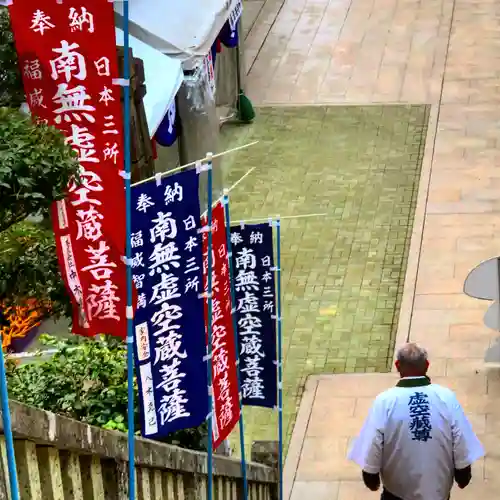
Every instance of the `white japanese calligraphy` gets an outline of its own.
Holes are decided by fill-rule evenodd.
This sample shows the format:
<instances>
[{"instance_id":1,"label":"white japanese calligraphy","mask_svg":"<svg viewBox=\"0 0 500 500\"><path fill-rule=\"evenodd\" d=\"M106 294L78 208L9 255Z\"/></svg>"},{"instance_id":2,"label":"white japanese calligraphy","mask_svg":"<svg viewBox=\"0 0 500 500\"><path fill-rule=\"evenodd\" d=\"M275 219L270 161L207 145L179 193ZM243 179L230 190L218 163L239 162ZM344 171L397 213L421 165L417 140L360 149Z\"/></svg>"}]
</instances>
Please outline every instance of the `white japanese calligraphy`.
<instances>
[{"instance_id":1,"label":"white japanese calligraphy","mask_svg":"<svg viewBox=\"0 0 500 500\"><path fill-rule=\"evenodd\" d=\"M160 310L154 313L151 319L152 324L157 328L153 334L156 338L157 337L177 331L180 327L178 324L171 324L183 316L182 310L180 306L176 304L169 304L165 302L160 305L161 306Z\"/></svg>"},{"instance_id":2,"label":"white japanese calligraphy","mask_svg":"<svg viewBox=\"0 0 500 500\"><path fill-rule=\"evenodd\" d=\"M250 236L250 244L254 244L258 243L261 244L263 243L263 233L259 232L253 232L253 230Z\"/></svg>"},{"instance_id":3,"label":"white japanese calligraphy","mask_svg":"<svg viewBox=\"0 0 500 500\"><path fill-rule=\"evenodd\" d=\"M187 293L191 290L198 292L199 290L200 285L200 281L198 276L194 276L193 278L189 279L186 280L185 287L185 291L183 292Z\"/></svg>"},{"instance_id":4,"label":"white japanese calligraphy","mask_svg":"<svg viewBox=\"0 0 500 500\"><path fill-rule=\"evenodd\" d=\"M88 130L88 128L72 124L71 127L71 134L65 139L65 143L70 145L74 151L78 154L79 163L99 163L99 159L95 157L96 151L94 148L94 142L95 138Z\"/></svg>"},{"instance_id":5,"label":"white japanese calligraphy","mask_svg":"<svg viewBox=\"0 0 500 500\"><path fill-rule=\"evenodd\" d=\"M102 237L101 225L100 221L104 218L102 214L97 211L92 204L87 210L77 210L77 216L79 220L76 221L78 229L77 238L78 239L84 238L95 242Z\"/></svg>"},{"instance_id":6,"label":"white japanese calligraphy","mask_svg":"<svg viewBox=\"0 0 500 500\"><path fill-rule=\"evenodd\" d=\"M63 75L67 83L69 83L73 77L81 81L86 79L87 75L85 60L82 54L76 51L79 47L78 43L73 43L70 45L66 40L62 40L60 48L51 49L60 56L50 61L50 65L52 69L51 76L53 80L58 80L59 75Z\"/></svg>"},{"instance_id":7,"label":"white japanese calligraphy","mask_svg":"<svg viewBox=\"0 0 500 500\"><path fill-rule=\"evenodd\" d=\"M142 289L143 287L145 276L145 274L141 274L139 275L133 275L133 278L132 278L137 290Z\"/></svg>"},{"instance_id":8,"label":"white japanese calligraphy","mask_svg":"<svg viewBox=\"0 0 500 500\"><path fill-rule=\"evenodd\" d=\"M131 265L133 269L139 268L140 267L144 267L144 261L143 252L136 252L132 258L132 263Z\"/></svg>"},{"instance_id":9,"label":"white japanese calligraphy","mask_svg":"<svg viewBox=\"0 0 500 500\"><path fill-rule=\"evenodd\" d=\"M256 258L252 249L243 248L241 251L238 251L236 259L236 265L238 269L248 270L249 269L256 269Z\"/></svg>"},{"instance_id":10,"label":"white japanese calligraphy","mask_svg":"<svg viewBox=\"0 0 500 500\"><path fill-rule=\"evenodd\" d=\"M112 96L112 90L107 88L106 85L103 90L99 94L100 98L99 100L100 104L102 102L106 106L108 106L108 103L115 100Z\"/></svg>"},{"instance_id":11,"label":"white japanese calligraphy","mask_svg":"<svg viewBox=\"0 0 500 500\"><path fill-rule=\"evenodd\" d=\"M186 410L185 405L188 401L185 390L175 389L172 393L162 396L161 403L159 409L161 425L164 425L180 418L190 417L190 413Z\"/></svg>"},{"instance_id":12,"label":"white japanese calligraphy","mask_svg":"<svg viewBox=\"0 0 500 500\"><path fill-rule=\"evenodd\" d=\"M31 60L33 61L26 60L23 67L23 73L26 78L33 80L42 80L42 74L40 62L38 59Z\"/></svg>"},{"instance_id":13,"label":"white japanese calligraphy","mask_svg":"<svg viewBox=\"0 0 500 500\"><path fill-rule=\"evenodd\" d=\"M239 270L236 276L235 281L235 290L239 292L240 291L253 291L251 290L257 291L259 288L259 283L254 271L252 270L249 271Z\"/></svg>"},{"instance_id":14,"label":"white japanese calligraphy","mask_svg":"<svg viewBox=\"0 0 500 500\"><path fill-rule=\"evenodd\" d=\"M131 247L134 248L140 247L144 245L143 235L141 230L138 231L134 233L131 233Z\"/></svg>"},{"instance_id":15,"label":"white japanese calligraphy","mask_svg":"<svg viewBox=\"0 0 500 500\"><path fill-rule=\"evenodd\" d=\"M196 228L196 223L195 219L193 215L190 215L189 217L183 220L184 226L185 226L185 230L188 231Z\"/></svg>"},{"instance_id":16,"label":"white japanese calligraphy","mask_svg":"<svg viewBox=\"0 0 500 500\"><path fill-rule=\"evenodd\" d=\"M157 339L155 350L155 358L154 365L161 361L162 362L169 361L174 358L179 358L183 359L187 357L187 354L185 350L181 351L182 343L181 341L182 337L179 333L172 332L168 335L164 336Z\"/></svg>"},{"instance_id":17,"label":"white japanese calligraphy","mask_svg":"<svg viewBox=\"0 0 500 500\"><path fill-rule=\"evenodd\" d=\"M182 186L175 182L173 188L171 185L167 185L164 193L164 197L165 205L167 205L176 201L183 201L183 190Z\"/></svg>"},{"instance_id":18,"label":"white japanese calligraphy","mask_svg":"<svg viewBox=\"0 0 500 500\"><path fill-rule=\"evenodd\" d=\"M178 284L179 278L174 275L170 273L161 273L161 282L153 286L153 292L150 301L152 303L155 305L160 305L165 302L181 297L181 295L178 291Z\"/></svg>"},{"instance_id":19,"label":"white japanese calligraphy","mask_svg":"<svg viewBox=\"0 0 500 500\"><path fill-rule=\"evenodd\" d=\"M32 23L30 29L36 33L43 35L45 31L54 28L55 26L51 21L51 17L46 15L42 10L36 10L32 17Z\"/></svg>"},{"instance_id":20,"label":"white japanese calligraphy","mask_svg":"<svg viewBox=\"0 0 500 500\"><path fill-rule=\"evenodd\" d=\"M174 269L180 267L178 251L177 245L173 241L166 244L160 243L155 244L153 251L149 259L150 264L149 269L149 275L152 276L156 273L160 273L164 270L169 271L171 265Z\"/></svg>"},{"instance_id":21,"label":"white japanese calligraphy","mask_svg":"<svg viewBox=\"0 0 500 500\"><path fill-rule=\"evenodd\" d=\"M106 143L106 146L103 151L104 159L104 161L108 160L112 160L114 165L116 165L117 159L118 154L119 154L118 146L117 142L112 145L112 147L110 143Z\"/></svg>"},{"instance_id":22,"label":"white japanese calligraphy","mask_svg":"<svg viewBox=\"0 0 500 500\"><path fill-rule=\"evenodd\" d=\"M89 198L88 196L90 192L99 192L104 190L101 184L101 179L99 175L91 170L86 170L82 167L80 169L80 183L78 184L73 181L70 183L69 192L79 197L76 200L74 196L70 197L72 206L78 206L85 203L91 203L99 206L102 204L100 200Z\"/></svg>"},{"instance_id":23,"label":"white japanese calligraphy","mask_svg":"<svg viewBox=\"0 0 500 500\"><path fill-rule=\"evenodd\" d=\"M115 128L115 123L111 120L115 119L113 115L109 115L104 117L106 121L103 126L107 129L103 131L104 136L105 135L110 135L108 134L118 135L119 131Z\"/></svg>"},{"instance_id":24,"label":"white japanese calligraphy","mask_svg":"<svg viewBox=\"0 0 500 500\"><path fill-rule=\"evenodd\" d=\"M78 31L83 31L84 24L87 25L87 33L94 33L94 19L93 14L89 13L85 7L81 7L80 14L73 6L70 10L68 18L70 22L69 26L71 31L71 32Z\"/></svg>"},{"instance_id":25,"label":"white japanese calligraphy","mask_svg":"<svg viewBox=\"0 0 500 500\"><path fill-rule=\"evenodd\" d=\"M98 76L111 76L110 73L110 62L108 58L106 57L101 57L101 58L94 62L94 64L96 68Z\"/></svg>"},{"instance_id":26,"label":"white japanese calligraphy","mask_svg":"<svg viewBox=\"0 0 500 500\"><path fill-rule=\"evenodd\" d=\"M176 221L171 216L171 212L167 212L165 215L162 211L157 213L157 218L152 220L154 226L150 229L151 239L150 238L151 243L155 243L158 240L163 243L166 238L173 239L177 236L177 230Z\"/></svg>"},{"instance_id":27,"label":"white japanese calligraphy","mask_svg":"<svg viewBox=\"0 0 500 500\"><path fill-rule=\"evenodd\" d=\"M240 371L246 375L241 385L243 398L247 399L265 399L264 392L264 385L261 376L263 369L260 363L261 361L259 356L247 356L244 361L244 365Z\"/></svg>"},{"instance_id":28,"label":"white japanese calligraphy","mask_svg":"<svg viewBox=\"0 0 500 500\"><path fill-rule=\"evenodd\" d=\"M89 318L91 319L96 317L100 319L112 319L118 321L120 317L117 311L117 304L120 300L116 293L118 287L109 280L106 280L102 286L92 284L89 289L89 293L87 301L87 309Z\"/></svg>"},{"instance_id":29,"label":"white japanese calligraphy","mask_svg":"<svg viewBox=\"0 0 500 500\"><path fill-rule=\"evenodd\" d=\"M68 88L68 84L64 83L58 85L57 92L53 98L53 102L61 107L54 110L55 115L56 113L55 122L59 125L63 120L70 123L73 119L79 122L82 121L82 116L91 123L95 123L95 117L90 113L95 111L95 107L84 102L91 98L89 97L84 86L80 85L73 88Z\"/></svg>"},{"instance_id":30,"label":"white japanese calligraphy","mask_svg":"<svg viewBox=\"0 0 500 500\"><path fill-rule=\"evenodd\" d=\"M152 206L154 206L154 202L152 201L151 197L145 194L146 193L141 193L138 198L137 204L136 206L136 210L140 212L146 213L148 208Z\"/></svg>"},{"instance_id":31,"label":"white japanese calligraphy","mask_svg":"<svg viewBox=\"0 0 500 500\"><path fill-rule=\"evenodd\" d=\"M238 299L238 303L237 310L243 313L260 312L259 305L259 300L255 293L246 291L244 296Z\"/></svg>"},{"instance_id":32,"label":"white japanese calligraphy","mask_svg":"<svg viewBox=\"0 0 500 500\"><path fill-rule=\"evenodd\" d=\"M185 250L192 252L193 248L199 246L197 238L193 236L190 236L185 245Z\"/></svg>"},{"instance_id":33,"label":"white japanese calligraphy","mask_svg":"<svg viewBox=\"0 0 500 500\"><path fill-rule=\"evenodd\" d=\"M145 293L141 293L138 295L137 302L137 308L146 308L147 306L147 298Z\"/></svg>"},{"instance_id":34,"label":"white japanese calligraphy","mask_svg":"<svg viewBox=\"0 0 500 500\"><path fill-rule=\"evenodd\" d=\"M82 268L82 271L89 271L96 280L105 280L110 278L113 272L113 269L117 267L115 263L109 262L107 253L110 249L102 239L97 248L90 246L84 250L90 255L89 260L91 264Z\"/></svg>"},{"instance_id":35,"label":"white japanese calligraphy","mask_svg":"<svg viewBox=\"0 0 500 500\"><path fill-rule=\"evenodd\" d=\"M29 97L30 107L41 107L46 108L46 104L43 104L44 97L42 89L34 89L33 91L29 93Z\"/></svg>"}]
</instances>

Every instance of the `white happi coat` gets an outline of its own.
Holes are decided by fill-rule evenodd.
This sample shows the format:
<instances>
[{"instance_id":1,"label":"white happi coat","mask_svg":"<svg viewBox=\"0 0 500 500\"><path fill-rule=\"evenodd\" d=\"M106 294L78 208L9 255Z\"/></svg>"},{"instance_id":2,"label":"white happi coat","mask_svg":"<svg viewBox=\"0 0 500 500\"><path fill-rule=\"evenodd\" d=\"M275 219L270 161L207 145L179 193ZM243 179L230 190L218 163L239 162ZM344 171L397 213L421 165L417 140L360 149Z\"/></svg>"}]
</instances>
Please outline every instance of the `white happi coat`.
<instances>
[{"instance_id":1,"label":"white happi coat","mask_svg":"<svg viewBox=\"0 0 500 500\"><path fill-rule=\"evenodd\" d=\"M465 468L484 455L483 447L477 438L455 395L451 390L431 383L427 377L410 377L401 379L397 386L382 393L376 398L369 415L349 454L349 458L355 462L367 473L380 473L383 485L390 493L405 500L448 500L453 483L454 469Z\"/></svg>"}]
</instances>

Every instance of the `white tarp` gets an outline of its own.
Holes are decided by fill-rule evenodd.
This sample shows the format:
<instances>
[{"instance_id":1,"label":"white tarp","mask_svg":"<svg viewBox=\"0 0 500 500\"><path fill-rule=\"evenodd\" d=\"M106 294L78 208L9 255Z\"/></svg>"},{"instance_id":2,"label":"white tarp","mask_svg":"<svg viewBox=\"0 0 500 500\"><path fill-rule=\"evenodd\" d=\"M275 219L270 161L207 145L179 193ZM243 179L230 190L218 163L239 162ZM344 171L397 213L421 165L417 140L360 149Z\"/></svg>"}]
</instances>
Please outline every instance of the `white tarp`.
<instances>
[{"instance_id":1,"label":"white tarp","mask_svg":"<svg viewBox=\"0 0 500 500\"><path fill-rule=\"evenodd\" d=\"M135 37L162 52L184 61L190 61L203 57L207 54L238 0L129 0L130 33ZM116 12L121 15L123 11L123 2L114 2ZM121 16L117 16L117 25L123 28L123 21Z\"/></svg>"},{"instance_id":2,"label":"white tarp","mask_svg":"<svg viewBox=\"0 0 500 500\"><path fill-rule=\"evenodd\" d=\"M146 92L144 99L144 105L150 136L153 136L164 117L168 109L174 100L183 80L183 74L180 61L172 58L161 53L144 43L134 37L129 36L129 44L134 56L141 59L144 65ZM116 28L116 39L117 45L123 46L124 34L121 29Z\"/></svg>"}]
</instances>

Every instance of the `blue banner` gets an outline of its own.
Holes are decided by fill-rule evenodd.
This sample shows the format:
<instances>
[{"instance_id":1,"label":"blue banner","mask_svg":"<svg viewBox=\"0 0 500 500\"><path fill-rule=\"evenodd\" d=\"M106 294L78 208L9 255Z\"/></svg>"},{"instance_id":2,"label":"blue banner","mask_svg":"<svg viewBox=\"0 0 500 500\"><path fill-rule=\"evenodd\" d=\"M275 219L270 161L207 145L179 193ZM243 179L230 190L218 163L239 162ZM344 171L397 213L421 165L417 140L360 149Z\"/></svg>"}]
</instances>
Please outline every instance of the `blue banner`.
<instances>
[{"instance_id":1,"label":"blue banner","mask_svg":"<svg viewBox=\"0 0 500 500\"><path fill-rule=\"evenodd\" d=\"M236 313L238 329L241 390L244 405L274 408L277 404L277 380L276 319L275 282L272 227L266 223L231 228L232 258L234 273L234 282L236 302Z\"/></svg>"},{"instance_id":2,"label":"blue banner","mask_svg":"<svg viewBox=\"0 0 500 500\"><path fill-rule=\"evenodd\" d=\"M141 427L143 435L150 438L163 437L175 431L200 425L208 415L207 372L204 356L206 352L204 304L199 295L203 292L202 269L202 246L200 230L200 208L198 194L198 175L193 169L164 179L159 186L154 180L132 187L132 268L133 278L138 294L138 301L134 319L135 349L135 363L141 407Z\"/></svg>"},{"instance_id":3,"label":"blue banner","mask_svg":"<svg viewBox=\"0 0 500 500\"><path fill-rule=\"evenodd\" d=\"M155 137L156 140L161 146L168 147L172 146L175 142L177 138L178 132L178 124L176 104L175 98L174 98L156 132Z\"/></svg>"},{"instance_id":4,"label":"blue banner","mask_svg":"<svg viewBox=\"0 0 500 500\"><path fill-rule=\"evenodd\" d=\"M227 21L223 27L219 35L220 40L226 47L231 48L238 46L239 42L239 31L238 27L239 23L242 13L243 9L243 5L242 0L238 0L235 5L235 6L231 12Z\"/></svg>"}]
</instances>

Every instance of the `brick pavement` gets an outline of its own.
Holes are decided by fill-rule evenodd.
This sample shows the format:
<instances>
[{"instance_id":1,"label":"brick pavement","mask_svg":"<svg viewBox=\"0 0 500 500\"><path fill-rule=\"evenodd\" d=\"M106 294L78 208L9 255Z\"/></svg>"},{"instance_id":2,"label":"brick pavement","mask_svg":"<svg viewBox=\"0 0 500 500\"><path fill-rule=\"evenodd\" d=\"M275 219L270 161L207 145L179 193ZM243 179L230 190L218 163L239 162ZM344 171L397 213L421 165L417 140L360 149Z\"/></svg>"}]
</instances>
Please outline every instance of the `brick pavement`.
<instances>
[{"instance_id":1,"label":"brick pavement","mask_svg":"<svg viewBox=\"0 0 500 500\"><path fill-rule=\"evenodd\" d=\"M277 214L281 216L320 213L326 216L282 221L282 242L284 351L284 419L287 442L290 436L306 378L314 373L334 373L387 371L390 363L398 319L397 311L402 292L406 254L408 249L428 115L427 106L347 106L331 107L315 106L259 108L255 122L252 126L222 129L228 145L261 141L256 146L225 159L228 185L240 178L250 167L257 166L258 170L231 192L232 217L235 221ZM245 419L247 441L276 438L272 411L246 408Z\"/></svg>"},{"instance_id":2,"label":"brick pavement","mask_svg":"<svg viewBox=\"0 0 500 500\"><path fill-rule=\"evenodd\" d=\"M482 317L489 304L463 296L462 285L468 271L482 260L498 254L500 243L498 148L500 112L497 78L500 74L500 60L496 50L500 40L499 8L495 0L287 0L281 9L253 66L248 79L248 93L256 103L341 103L405 102L433 104L407 270L398 336L400 342L410 338L429 347L435 380L456 390L487 450L487 457L475 467L473 483L467 490L454 493L454 499L497 498L500 480L494 473L499 466L500 424L500 377L497 369L484 365L483 354L496 335L482 326ZM390 374L312 377L304 394L288 455L286 471L286 494L291 493L294 479L293 500L307 496L320 500L349 500L377 498L362 488L358 474L345 459L349 439L356 434L374 396L394 382Z\"/></svg>"},{"instance_id":3,"label":"brick pavement","mask_svg":"<svg viewBox=\"0 0 500 500\"><path fill-rule=\"evenodd\" d=\"M439 100L453 5L452 0L287 0L273 22L263 47L261 33L268 30L269 20L248 37L246 49L252 55L259 52L249 76L248 85L249 96L257 103L357 103L390 102L431 103ZM274 6L282 0L268 0L271 12L278 12Z\"/></svg>"}]
</instances>

